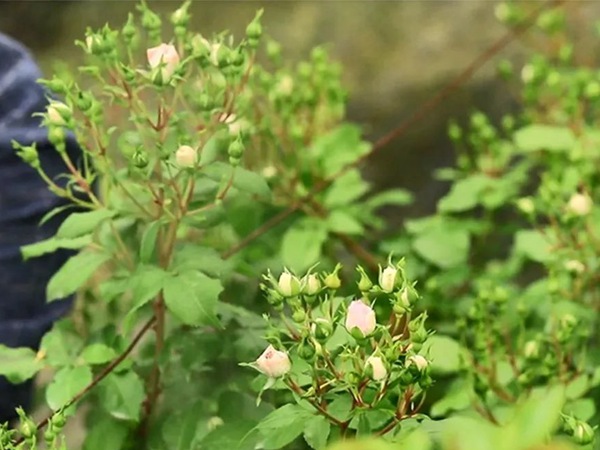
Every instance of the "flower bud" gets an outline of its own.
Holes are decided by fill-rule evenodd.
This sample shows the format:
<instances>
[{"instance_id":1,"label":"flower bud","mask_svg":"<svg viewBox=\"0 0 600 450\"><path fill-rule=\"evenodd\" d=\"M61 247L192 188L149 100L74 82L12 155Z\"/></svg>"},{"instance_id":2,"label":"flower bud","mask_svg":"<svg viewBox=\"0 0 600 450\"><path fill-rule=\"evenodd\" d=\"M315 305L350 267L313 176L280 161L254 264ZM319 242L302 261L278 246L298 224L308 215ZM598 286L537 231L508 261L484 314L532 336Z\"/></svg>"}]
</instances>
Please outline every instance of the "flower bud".
<instances>
[{"instance_id":1,"label":"flower bud","mask_svg":"<svg viewBox=\"0 0 600 450\"><path fill-rule=\"evenodd\" d=\"M313 324L311 329L315 337L318 341L322 343L326 341L330 337L333 332L333 327L332 323L328 320L323 318L317 318Z\"/></svg>"},{"instance_id":2,"label":"flower bud","mask_svg":"<svg viewBox=\"0 0 600 450\"><path fill-rule=\"evenodd\" d=\"M192 148L191 146L185 145L181 145L177 150L175 154L176 163L181 167L192 167L196 165L197 159L197 153L196 149Z\"/></svg>"},{"instance_id":3,"label":"flower bud","mask_svg":"<svg viewBox=\"0 0 600 450\"><path fill-rule=\"evenodd\" d=\"M397 274L397 269L389 264L383 271L380 266L379 280L379 284L381 288L384 292L388 292L388 293L393 291L395 287Z\"/></svg>"},{"instance_id":4,"label":"flower bud","mask_svg":"<svg viewBox=\"0 0 600 450\"><path fill-rule=\"evenodd\" d=\"M292 314L292 319L297 323L303 323L306 318L306 312L302 309L296 309Z\"/></svg>"},{"instance_id":5,"label":"flower bud","mask_svg":"<svg viewBox=\"0 0 600 450\"><path fill-rule=\"evenodd\" d=\"M149 162L148 156L146 152L140 149L136 150L132 157L131 161L134 166L139 169L144 169L142 168L148 167L147 166Z\"/></svg>"},{"instance_id":6,"label":"flower bud","mask_svg":"<svg viewBox=\"0 0 600 450\"><path fill-rule=\"evenodd\" d=\"M387 370L381 357L377 356L370 356L366 361L366 365L367 371L370 377L375 381L379 381L385 378L387 374Z\"/></svg>"},{"instance_id":7,"label":"flower bud","mask_svg":"<svg viewBox=\"0 0 600 450\"><path fill-rule=\"evenodd\" d=\"M237 158L241 158L244 152L244 146L240 139L236 139L230 143L228 149L228 154L230 157Z\"/></svg>"},{"instance_id":8,"label":"flower bud","mask_svg":"<svg viewBox=\"0 0 600 450\"><path fill-rule=\"evenodd\" d=\"M305 286L304 291L306 295L312 296L317 294L321 289L321 284L317 275L315 274L309 274L305 276L303 281Z\"/></svg>"},{"instance_id":9,"label":"flower bud","mask_svg":"<svg viewBox=\"0 0 600 450\"><path fill-rule=\"evenodd\" d=\"M578 445L587 445L593 442L595 436L594 429L586 422L578 421L575 426L573 432L573 438Z\"/></svg>"},{"instance_id":10,"label":"flower bud","mask_svg":"<svg viewBox=\"0 0 600 450\"><path fill-rule=\"evenodd\" d=\"M37 149L35 145L27 146L21 146L17 143L13 141L13 146L17 151L17 155L27 164L36 169L40 167L39 157Z\"/></svg>"},{"instance_id":11,"label":"flower bud","mask_svg":"<svg viewBox=\"0 0 600 450\"><path fill-rule=\"evenodd\" d=\"M89 54L96 55L101 55L104 51L104 45L103 40L101 36L97 34L91 34L86 37L85 42L85 49Z\"/></svg>"},{"instance_id":12,"label":"flower bud","mask_svg":"<svg viewBox=\"0 0 600 450\"><path fill-rule=\"evenodd\" d=\"M565 262L564 266L566 270L572 273L575 273L580 274L584 272L586 268L585 269L585 265L581 262L577 260L569 260Z\"/></svg>"},{"instance_id":13,"label":"flower bud","mask_svg":"<svg viewBox=\"0 0 600 450\"><path fill-rule=\"evenodd\" d=\"M172 24L176 27L186 27L188 24L190 19L190 15L188 11L189 6L191 1L188 1L179 8L173 12L170 18Z\"/></svg>"},{"instance_id":14,"label":"flower bud","mask_svg":"<svg viewBox=\"0 0 600 450\"><path fill-rule=\"evenodd\" d=\"M353 329L357 329L363 337L370 335L376 329L376 317L373 309L360 300L355 300L349 305L344 327L352 334Z\"/></svg>"},{"instance_id":15,"label":"flower bud","mask_svg":"<svg viewBox=\"0 0 600 450\"><path fill-rule=\"evenodd\" d=\"M297 351L299 357L307 361L311 361L314 357L316 352L315 348L309 342L305 340L303 340L300 344Z\"/></svg>"},{"instance_id":16,"label":"flower bud","mask_svg":"<svg viewBox=\"0 0 600 450\"><path fill-rule=\"evenodd\" d=\"M285 270L280 276L278 281L278 285L279 291L283 296L288 297L292 297L296 296L300 293L301 289L301 284L297 277L290 273L289 271Z\"/></svg>"},{"instance_id":17,"label":"flower bud","mask_svg":"<svg viewBox=\"0 0 600 450\"><path fill-rule=\"evenodd\" d=\"M339 270L341 269L341 265L337 264L333 272L329 274L325 277L324 282L325 286L330 289L338 289L341 285L341 281L338 275Z\"/></svg>"},{"instance_id":18,"label":"flower bud","mask_svg":"<svg viewBox=\"0 0 600 450\"><path fill-rule=\"evenodd\" d=\"M263 10L259 10L254 18L250 24L246 28L246 36L251 47L255 47L258 45L258 41L262 35L262 26L260 22L260 19L263 13Z\"/></svg>"},{"instance_id":19,"label":"flower bud","mask_svg":"<svg viewBox=\"0 0 600 450\"><path fill-rule=\"evenodd\" d=\"M518 199L516 203L517 208L523 213L529 215L533 214L535 211L535 206L533 201L531 197L524 197L519 199Z\"/></svg>"},{"instance_id":20,"label":"flower bud","mask_svg":"<svg viewBox=\"0 0 600 450\"><path fill-rule=\"evenodd\" d=\"M419 372L422 372L426 370L429 364L426 358L421 355L413 355L407 359L407 367L413 365L416 367Z\"/></svg>"},{"instance_id":21,"label":"flower bud","mask_svg":"<svg viewBox=\"0 0 600 450\"><path fill-rule=\"evenodd\" d=\"M72 117L72 111L70 107L63 103L58 101L51 101L47 108L47 117L50 124L58 126L65 126L71 121Z\"/></svg>"},{"instance_id":22,"label":"flower bud","mask_svg":"<svg viewBox=\"0 0 600 450\"><path fill-rule=\"evenodd\" d=\"M567 205L567 210L575 215L580 216L584 216L590 213L593 205L592 199L586 194L578 193L574 193L571 197Z\"/></svg>"},{"instance_id":23,"label":"flower bud","mask_svg":"<svg viewBox=\"0 0 600 450\"><path fill-rule=\"evenodd\" d=\"M538 358L540 355L540 350L539 343L536 341L532 340L527 342L524 346L523 353L526 359L532 360Z\"/></svg>"},{"instance_id":24,"label":"flower bud","mask_svg":"<svg viewBox=\"0 0 600 450\"><path fill-rule=\"evenodd\" d=\"M134 21L134 17L132 13L128 13L128 18L126 23L121 30L121 34L127 43L131 43L137 34L137 30Z\"/></svg>"},{"instance_id":25,"label":"flower bud","mask_svg":"<svg viewBox=\"0 0 600 450\"><path fill-rule=\"evenodd\" d=\"M157 85L164 85L169 82L177 67L180 61L180 58L175 47L172 45L163 43L156 47L150 48L147 51L147 58L149 65L154 72L152 79Z\"/></svg>"},{"instance_id":26,"label":"flower bud","mask_svg":"<svg viewBox=\"0 0 600 450\"><path fill-rule=\"evenodd\" d=\"M291 362L286 352L275 350L273 346L269 345L256 361L256 366L260 372L272 378L278 378L288 373L291 369Z\"/></svg>"},{"instance_id":27,"label":"flower bud","mask_svg":"<svg viewBox=\"0 0 600 450\"><path fill-rule=\"evenodd\" d=\"M207 420L206 426L207 430L212 431L221 426L225 424L222 418L218 416L214 416Z\"/></svg>"},{"instance_id":28,"label":"flower bud","mask_svg":"<svg viewBox=\"0 0 600 450\"><path fill-rule=\"evenodd\" d=\"M365 271L361 266L357 266L357 271L360 273L361 277L358 283L358 287L361 292L366 292L370 290L372 288L373 284L372 282Z\"/></svg>"}]
</instances>

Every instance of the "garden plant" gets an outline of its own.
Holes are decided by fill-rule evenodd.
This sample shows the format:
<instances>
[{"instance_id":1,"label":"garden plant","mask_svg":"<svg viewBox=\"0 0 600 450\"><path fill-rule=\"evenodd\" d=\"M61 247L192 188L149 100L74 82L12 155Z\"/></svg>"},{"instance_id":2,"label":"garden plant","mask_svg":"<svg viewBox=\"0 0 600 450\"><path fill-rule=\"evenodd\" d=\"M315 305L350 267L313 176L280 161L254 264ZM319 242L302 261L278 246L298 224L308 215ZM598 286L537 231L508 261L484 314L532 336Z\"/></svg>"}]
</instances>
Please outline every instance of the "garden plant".
<instances>
[{"instance_id":1,"label":"garden plant","mask_svg":"<svg viewBox=\"0 0 600 450\"><path fill-rule=\"evenodd\" d=\"M594 448L599 394L600 226L600 71L578 63L576 43L570 41L563 2L497 4L496 14L513 38L527 34L537 48L522 68L501 61L497 74L506 81L506 90L520 99L520 109L497 122L475 110L467 121L449 123L448 134L456 150L456 164L433 174L450 185L431 216L407 219L400 229L388 230L380 207L398 208L419 200L403 189L375 192L360 170L367 157L398 134L397 130L373 145L363 138L361 127L345 119L346 93L341 82L342 68L319 46L302 62L287 62L284 49L261 26L262 9L249 21L243 37L225 32L208 37L189 29L189 0L164 19L142 1L121 28L90 29L77 45L86 56L86 65L42 81L53 97L42 119L53 145L64 161L64 176L50 179L35 146L14 142L15 152L45 180L52 193L68 200L71 213L52 238L22 248L25 260L66 248L73 254L47 285L48 302L76 295L74 311L45 335L39 350L0 347L0 374L18 384L44 371L52 374L40 397L53 412L39 423L19 409L20 423L0 427L0 450L66 449L64 427L75 414L86 418L85 450L153 449L514 450ZM83 147L80 158L73 161L65 149L69 134Z\"/></svg>"}]
</instances>

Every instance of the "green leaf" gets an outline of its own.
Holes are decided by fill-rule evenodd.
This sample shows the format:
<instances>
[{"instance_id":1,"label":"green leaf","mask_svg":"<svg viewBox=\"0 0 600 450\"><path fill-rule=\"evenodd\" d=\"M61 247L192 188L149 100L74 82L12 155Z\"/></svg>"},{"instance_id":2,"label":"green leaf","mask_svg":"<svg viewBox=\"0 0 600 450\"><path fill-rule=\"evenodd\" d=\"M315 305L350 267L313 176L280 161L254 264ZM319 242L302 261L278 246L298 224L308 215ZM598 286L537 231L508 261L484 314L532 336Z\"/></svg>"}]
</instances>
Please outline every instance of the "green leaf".
<instances>
[{"instance_id":1,"label":"green leaf","mask_svg":"<svg viewBox=\"0 0 600 450\"><path fill-rule=\"evenodd\" d=\"M260 199L268 200L271 196L271 191L264 177L254 172L238 167L233 167L222 162L216 162L206 167L202 172L208 177L216 181L228 180L233 172L233 187L244 193L257 196Z\"/></svg>"},{"instance_id":2,"label":"green leaf","mask_svg":"<svg viewBox=\"0 0 600 450\"><path fill-rule=\"evenodd\" d=\"M210 432L206 424L210 418L204 401L198 401L190 407L169 415L163 424L162 429L162 434L164 442L168 443L169 450L188 450L198 448L197 442Z\"/></svg>"},{"instance_id":3,"label":"green leaf","mask_svg":"<svg viewBox=\"0 0 600 450\"><path fill-rule=\"evenodd\" d=\"M532 394L527 401L519 406L517 413L505 431L506 442L518 442L520 447L524 449L533 447L535 445L542 444L552 433L556 428L559 422L560 414L565 401L565 395L563 386L557 386L553 387L545 387L532 392Z\"/></svg>"},{"instance_id":4,"label":"green leaf","mask_svg":"<svg viewBox=\"0 0 600 450\"><path fill-rule=\"evenodd\" d=\"M534 261L542 263L549 261L551 257L550 244L545 236L542 235L539 231L533 230L518 230L515 235L514 252L524 256Z\"/></svg>"},{"instance_id":5,"label":"green leaf","mask_svg":"<svg viewBox=\"0 0 600 450\"><path fill-rule=\"evenodd\" d=\"M86 430L85 439L83 446L83 450L120 450L124 447L125 441L129 432L129 427L124 423L107 417L100 420L95 420L91 422Z\"/></svg>"},{"instance_id":6,"label":"green leaf","mask_svg":"<svg viewBox=\"0 0 600 450\"><path fill-rule=\"evenodd\" d=\"M297 222L288 229L282 238L281 249L281 254L284 265L295 271L302 272L320 259L321 255L321 248L327 238L328 233L322 222L311 220L303 220Z\"/></svg>"},{"instance_id":7,"label":"green leaf","mask_svg":"<svg viewBox=\"0 0 600 450\"><path fill-rule=\"evenodd\" d=\"M567 127L563 127L539 124L532 124L518 130L514 134L514 142L519 149L526 152L530 152L539 150L558 151L569 151L576 143L576 138L572 130Z\"/></svg>"},{"instance_id":8,"label":"green leaf","mask_svg":"<svg viewBox=\"0 0 600 450\"><path fill-rule=\"evenodd\" d=\"M366 201L366 207L369 209L375 209L387 205L403 206L408 205L413 202L413 196L408 190L398 188L396 189L387 190L374 195Z\"/></svg>"},{"instance_id":9,"label":"green leaf","mask_svg":"<svg viewBox=\"0 0 600 450\"><path fill-rule=\"evenodd\" d=\"M221 278L232 271L232 262L223 260L219 253L213 248L186 242L181 248L177 248L173 260L173 267L175 271L181 272L191 270L198 270L213 278Z\"/></svg>"},{"instance_id":10,"label":"green leaf","mask_svg":"<svg viewBox=\"0 0 600 450\"><path fill-rule=\"evenodd\" d=\"M431 364L431 368L434 373L447 374L454 373L458 371L460 367L460 355L462 351L460 344L453 339L449 337L436 334L427 339L423 346L423 353L429 356L432 362Z\"/></svg>"},{"instance_id":11,"label":"green leaf","mask_svg":"<svg viewBox=\"0 0 600 450\"><path fill-rule=\"evenodd\" d=\"M258 433L254 432L255 421L243 420L232 422L228 422L212 431L202 440L199 447L203 450L223 450L227 449L236 450L255 450L258 439Z\"/></svg>"},{"instance_id":12,"label":"green leaf","mask_svg":"<svg viewBox=\"0 0 600 450\"><path fill-rule=\"evenodd\" d=\"M84 285L96 270L104 263L110 259L110 255L104 253L89 251L84 251L68 259L66 263L56 272L49 282L46 291L47 301L65 298L77 291L80 287Z\"/></svg>"},{"instance_id":13,"label":"green leaf","mask_svg":"<svg viewBox=\"0 0 600 450\"><path fill-rule=\"evenodd\" d=\"M360 158L370 151L371 145L361 140L361 131L359 127L349 124L344 124L330 132L317 138L308 150L308 154L313 158L319 162L325 176L328 177L336 173L341 169Z\"/></svg>"},{"instance_id":14,"label":"green leaf","mask_svg":"<svg viewBox=\"0 0 600 450\"><path fill-rule=\"evenodd\" d=\"M264 438L263 448L266 450L275 450L280 449L295 440L303 431L308 421L314 417L312 413L295 404L287 404L270 413L256 426Z\"/></svg>"},{"instance_id":15,"label":"green leaf","mask_svg":"<svg viewBox=\"0 0 600 450\"><path fill-rule=\"evenodd\" d=\"M330 433L330 423L323 415L316 415L308 420L305 425L304 432L304 439L311 448L315 450L320 450L326 447L328 438Z\"/></svg>"},{"instance_id":16,"label":"green leaf","mask_svg":"<svg viewBox=\"0 0 600 450\"><path fill-rule=\"evenodd\" d=\"M149 302L157 297L158 294L163 287L163 283L168 274L162 269L156 266L146 265L140 265L134 274L131 278L130 283L132 291L132 300L133 304L131 308L127 313L123 321L123 327L126 334L130 331L134 323L134 319L137 311Z\"/></svg>"},{"instance_id":17,"label":"green leaf","mask_svg":"<svg viewBox=\"0 0 600 450\"><path fill-rule=\"evenodd\" d=\"M71 239L83 236L92 233L96 228L100 222L115 215L115 212L107 209L99 209L99 210L77 213L71 213L60 226L56 235L58 238Z\"/></svg>"},{"instance_id":18,"label":"green leaf","mask_svg":"<svg viewBox=\"0 0 600 450\"><path fill-rule=\"evenodd\" d=\"M454 183L449 193L438 202L438 210L441 212L459 212L466 211L473 208L478 205L481 196L484 191L490 184L490 178L484 175L479 174L475 174Z\"/></svg>"},{"instance_id":19,"label":"green leaf","mask_svg":"<svg viewBox=\"0 0 600 450\"><path fill-rule=\"evenodd\" d=\"M91 241L91 235L70 239L62 239L54 237L35 243L27 245L21 247L21 253L24 260L26 260L44 255L48 253L52 253L60 249L66 249L75 250L80 249L88 245Z\"/></svg>"},{"instance_id":20,"label":"green leaf","mask_svg":"<svg viewBox=\"0 0 600 450\"><path fill-rule=\"evenodd\" d=\"M209 139L201 150L200 154L200 158L199 162L201 166L205 166L212 163L217 160L220 154L224 154L226 150L226 146L224 144L225 140L217 133Z\"/></svg>"},{"instance_id":21,"label":"green leaf","mask_svg":"<svg viewBox=\"0 0 600 450\"><path fill-rule=\"evenodd\" d=\"M350 417L353 406L353 400L350 394L341 394L334 399L328 406L328 411L332 416L341 421L347 421Z\"/></svg>"},{"instance_id":22,"label":"green leaf","mask_svg":"<svg viewBox=\"0 0 600 450\"><path fill-rule=\"evenodd\" d=\"M434 418L441 418L448 415L451 411L461 411L470 407L472 403L473 391L468 381L464 379L456 379L449 387L445 389L444 396L432 405L430 415Z\"/></svg>"},{"instance_id":23,"label":"green leaf","mask_svg":"<svg viewBox=\"0 0 600 450\"><path fill-rule=\"evenodd\" d=\"M0 344L0 375L5 376L10 383L17 384L23 382L35 376L44 366L43 362L36 357L36 352L28 348L11 348Z\"/></svg>"},{"instance_id":24,"label":"green leaf","mask_svg":"<svg viewBox=\"0 0 600 450\"><path fill-rule=\"evenodd\" d=\"M106 377L101 383L99 387L99 394L100 402L104 409L112 416L121 420L139 421L141 406L145 396L144 384L140 377L133 371L128 371L120 374L113 373Z\"/></svg>"},{"instance_id":25,"label":"green leaf","mask_svg":"<svg viewBox=\"0 0 600 450\"><path fill-rule=\"evenodd\" d=\"M220 326L219 322L216 316L216 307L219 296L223 288L219 280L213 279L198 271L189 271L176 275L165 278L164 283L164 297L167 308L180 320L185 324L198 326L203 325L211 325Z\"/></svg>"},{"instance_id":26,"label":"green leaf","mask_svg":"<svg viewBox=\"0 0 600 450\"><path fill-rule=\"evenodd\" d=\"M327 218L327 226L330 231L340 233L352 235L359 235L363 233L364 229L361 223L355 218L346 212L341 210L333 210Z\"/></svg>"},{"instance_id":27,"label":"green leaf","mask_svg":"<svg viewBox=\"0 0 600 450\"><path fill-rule=\"evenodd\" d=\"M56 410L61 408L78 393L91 383L92 379L92 374L91 369L87 366L80 366L76 367L65 367L59 370L55 375L52 381L46 391L46 400L51 409Z\"/></svg>"},{"instance_id":28,"label":"green leaf","mask_svg":"<svg viewBox=\"0 0 600 450\"><path fill-rule=\"evenodd\" d=\"M451 223L444 221L437 221L433 227L428 227L424 232L420 233L413 243L413 248L421 257L440 268L447 269L457 266L465 262L468 257L470 244L469 233L468 231Z\"/></svg>"},{"instance_id":29,"label":"green leaf","mask_svg":"<svg viewBox=\"0 0 600 450\"><path fill-rule=\"evenodd\" d=\"M115 358L117 355L114 349L104 344L98 343L93 343L84 348L82 352L81 357L86 363L90 365L103 364L108 362Z\"/></svg>"},{"instance_id":30,"label":"green leaf","mask_svg":"<svg viewBox=\"0 0 600 450\"><path fill-rule=\"evenodd\" d=\"M55 368L70 365L80 351L83 345L82 338L74 331L72 322L66 320L55 323L52 329L43 336L40 346L40 350L44 353L44 361Z\"/></svg>"},{"instance_id":31,"label":"green leaf","mask_svg":"<svg viewBox=\"0 0 600 450\"><path fill-rule=\"evenodd\" d=\"M431 450L433 447L433 443L430 437L424 430L418 428L413 430L407 435L402 439L398 440L394 450Z\"/></svg>"},{"instance_id":32,"label":"green leaf","mask_svg":"<svg viewBox=\"0 0 600 450\"><path fill-rule=\"evenodd\" d=\"M161 225L161 221L152 221L145 230L142 236L140 244L139 256L142 263L149 263L154 253L157 242L157 237L160 230Z\"/></svg>"},{"instance_id":33,"label":"green leaf","mask_svg":"<svg viewBox=\"0 0 600 450\"><path fill-rule=\"evenodd\" d=\"M339 178L335 180L325 193L324 206L328 209L351 204L365 194L369 189L369 184L363 180L359 171L355 169L349 171Z\"/></svg>"}]
</instances>

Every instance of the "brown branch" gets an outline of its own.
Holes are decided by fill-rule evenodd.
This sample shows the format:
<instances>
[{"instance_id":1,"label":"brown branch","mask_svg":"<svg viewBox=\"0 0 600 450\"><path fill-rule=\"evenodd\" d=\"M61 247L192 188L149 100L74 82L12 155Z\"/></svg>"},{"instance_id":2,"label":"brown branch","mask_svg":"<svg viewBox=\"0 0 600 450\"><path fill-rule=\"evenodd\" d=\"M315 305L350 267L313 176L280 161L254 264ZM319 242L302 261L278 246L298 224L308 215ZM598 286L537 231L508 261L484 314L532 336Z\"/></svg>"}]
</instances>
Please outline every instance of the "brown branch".
<instances>
[{"instance_id":1,"label":"brown branch","mask_svg":"<svg viewBox=\"0 0 600 450\"><path fill-rule=\"evenodd\" d=\"M328 178L324 179L319 183L306 195L299 199L289 207L271 218L221 255L223 259L227 259L270 230L287 218L325 189L334 181L354 168L395 140L402 136L413 126L438 108L443 102L448 97L464 84L493 57L533 25L542 12L549 8L559 7L566 3L566 0L551 0L544 3L521 24L508 32L492 44L489 48L479 55L458 75L435 95L423 103L406 119L397 127L377 140L373 145L370 151L358 159L348 164Z\"/></svg>"},{"instance_id":2,"label":"brown branch","mask_svg":"<svg viewBox=\"0 0 600 450\"><path fill-rule=\"evenodd\" d=\"M134 337L126 349L101 371L96 376L90 383L76 394L57 411L62 411L76 403L96 386L105 378L117 368L117 366L127 358L145 334L151 329L155 322L155 317L153 316L150 320L149 319ZM36 429L39 430L43 429L47 425L57 412L55 411L50 414L36 425ZM12 444L16 446L20 444L24 441L24 437L22 435Z\"/></svg>"}]
</instances>

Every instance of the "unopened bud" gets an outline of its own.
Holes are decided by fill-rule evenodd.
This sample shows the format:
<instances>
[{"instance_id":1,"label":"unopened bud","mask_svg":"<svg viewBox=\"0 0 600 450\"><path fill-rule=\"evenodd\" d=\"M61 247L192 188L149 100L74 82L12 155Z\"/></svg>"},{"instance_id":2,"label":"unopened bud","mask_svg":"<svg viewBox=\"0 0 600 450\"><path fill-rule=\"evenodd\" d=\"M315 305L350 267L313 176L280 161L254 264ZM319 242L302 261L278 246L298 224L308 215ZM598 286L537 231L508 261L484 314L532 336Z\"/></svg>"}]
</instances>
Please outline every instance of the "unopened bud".
<instances>
[{"instance_id":1,"label":"unopened bud","mask_svg":"<svg viewBox=\"0 0 600 450\"><path fill-rule=\"evenodd\" d=\"M338 289L341 285L341 281L338 275L339 270L341 270L341 266L339 263L334 269L334 271L326 276L324 280L324 283L327 288L332 289Z\"/></svg>"},{"instance_id":2,"label":"unopened bud","mask_svg":"<svg viewBox=\"0 0 600 450\"><path fill-rule=\"evenodd\" d=\"M533 341L529 341L524 345L524 349L523 351L525 358L530 360L539 358L540 352L540 348L538 343L539 342L531 340Z\"/></svg>"},{"instance_id":3,"label":"unopened bud","mask_svg":"<svg viewBox=\"0 0 600 450\"><path fill-rule=\"evenodd\" d=\"M321 284L317 275L315 274L309 274L304 277L304 287L305 285L304 291L306 295L312 296L318 294L321 289Z\"/></svg>"},{"instance_id":4,"label":"unopened bud","mask_svg":"<svg viewBox=\"0 0 600 450\"><path fill-rule=\"evenodd\" d=\"M411 366L412 365L416 367L419 372L422 372L426 370L429 365L429 363L426 358L421 355L413 355L407 359L407 366Z\"/></svg>"},{"instance_id":5,"label":"unopened bud","mask_svg":"<svg viewBox=\"0 0 600 450\"><path fill-rule=\"evenodd\" d=\"M593 205L593 201L587 194L579 193L574 193L571 197L567 205L568 210L575 215L580 216L584 216L590 213Z\"/></svg>"},{"instance_id":6,"label":"unopened bud","mask_svg":"<svg viewBox=\"0 0 600 450\"><path fill-rule=\"evenodd\" d=\"M292 297L296 296L300 293L301 289L301 284L297 277L290 273L289 271L285 270L280 276L278 281L278 285L279 291L284 297Z\"/></svg>"},{"instance_id":7,"label":"unopened bud","mask_svg":"<svg viewBox=\"0 0 600 450\"><path fill-rule=\"evenodd\" d=\"M65 126L71 121L72 117L72 111L70 107L63 103L58 101L51 101L47 108L47 115L49 123L56 126Z\"/></svg>"},{"instance_id":8,"label":"unopened bud","mask_svg":"<svg viewBox=\"0 0 600 450\"><path fill-rule=\"evenodd\" d=\"M365 369L369 377L376 381L379 381L383 379L387 376L387 370L383 361L381 357L377 356L370 356L366 361Z\"/></svg>"},{"instance_id":9,"label":"unopened bud","mask_svg":"<svg viewBox=\"0 0 600 450\"><path fill-rule=\"evenodd\" d=\"M534 213L535 211L535 206L533 201L531 197L524 197L519 199L518 199L516 203L518 209L525 214L530 215Z\"/></svg>"},{"instance_id":10,"label":"unopened bud","mask_svg":"<svg viewBox=\"0 0 600 450\"><path fill-rule=\"evenodd\" d=\"M358 287L361 292L366 292L370 290L372 288L373 284L372 282L365 271L361 266L357 266L357 271L360 273L361 277L358 283Z\"/></svg>"},{"instance_id":11,"label":"unopened bud","mask_svg":"<svg viewBox=\"0 0 600 450\"><path fill-rule=\"evenodd\" d=\"M137 150L136 150L131 159L132 164L137 168L141 169L146 168L149 162L148 156L146 152L140 149L139 149Z\"/></svg>"},{"instance_id":12,"label":"unopened bud","mask_svg":"<svg viewBox=\"0 0 600 450\"><path fill-rule=\"evenodd\" d=\"M376 329L376 316L374 311L371 307L360 300L355 300L349 305L345 323L346 329L355 337L356 332L360 333L357 337L365 337L370 335Z\"/></svg>"},{"instance_id":13,"label":"unopened bud","mask_svg":"<svg viewBox=\"0 0 600 450\"><path fill-rule=\"evenodd\" d=\"M395 287L396 283L396 279L398 270L394 266L388 265L384 270L380 266L379 281L379 285L383 291L389 293L393 291Z\"/></svg>"},{"instance_id":14,"label":"unopened bud","mask_svg":"<svg viewBox=\"0 0 600 450\"><path fill-rule=\"evenodd\" d=\"M192 167L196 165L197 159L197 151L193 147L186 145L181 145L177 150L175 154L176 163L181 167Z\"/></svg>"},{"instance_id":15,"label":"unopened bud","mask_svg":"<svg viewBox=\"0 0 600 450\"><path fill-rule=\"evenodd\" d=\"M573 434L573 438L578 445L587 445L593 442L595 437L594 429L586 422L578 421L574 428Z\"/></svg>"},{"instance_id":16,"label":"unopened bud","mask_svg":"<svg viewBox=\"0 0 600 450\"><path fill-rule=\"evenodd\" d=\"M314 335L317 340L322 343L326 341L331 335L333 331L333 325L329 320L321 318L316 319L311 328Z\"/></svg>"},{"instance_id":17,"label":"unopened bud","mask_svg":"<svg viewBox=\"0 0 600 450\"><path fill-rule=\"evenodd\" d=\"M230 157L237 158L241 158L244 152L244 146L240 139L235 139L235 140L231 142L228 148L228 153Z\"/></svg>"}]
</instances>

